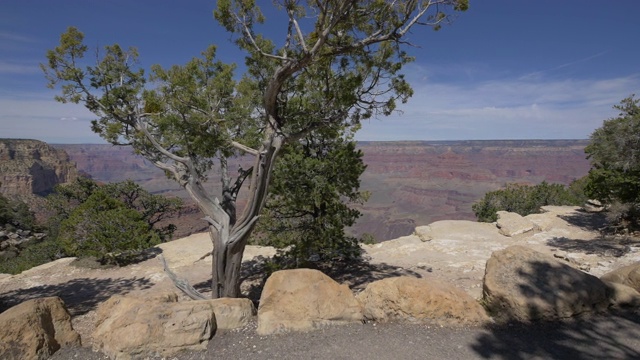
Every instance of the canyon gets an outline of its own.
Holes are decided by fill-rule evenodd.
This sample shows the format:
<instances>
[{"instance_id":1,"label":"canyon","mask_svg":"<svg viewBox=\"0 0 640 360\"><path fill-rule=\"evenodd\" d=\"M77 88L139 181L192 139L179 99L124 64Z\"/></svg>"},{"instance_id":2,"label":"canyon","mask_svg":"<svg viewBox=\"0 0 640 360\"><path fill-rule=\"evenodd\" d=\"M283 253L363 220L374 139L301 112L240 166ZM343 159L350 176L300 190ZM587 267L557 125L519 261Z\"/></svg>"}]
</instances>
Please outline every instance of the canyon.
<instances>
[{"instance_id":1,"label":"canyon","mask_svg":"<svg viewBox=\"0 0 640 360\"><path fill-rule=\"evenodd\" d=\"M486 192L496 190L508 183L537 184L543 181L566 184L587 174L590 167L584 151L587 140L480 140L474 141L359 142L358 146L363 152L367 168L361 178L361 189L370 193L370 199L358 208L363 214L351 231L356 235L367 233L372 234L377 242L398 238L412 233L416 226L429 224L439 220L476 220L470 206L481 198ZM184 198L187 207L178 219L174 219L183 235L204 230L206 225L185 192L172 180L148 161L133 152L131 148L100 144L55 144L55 148L65 151L80 172L88 174L96 180L103 182L113 182L131 179L153 193ZM219 191L217 169L213 169L209 177L209 182L213 192ZM246 164L251 159L245 158L230 164L229 169L237 168L240 163Z\"/></svg>"},{"instance_id":2,"label":"canyon","mask_svg":"<svg viewBox=\"0 0 640 360\"><path fill-rule=\"evenodd\" d=\"M55 148L41 141L20 139L0 139L0 194L12 197L19 197L28 198L33 195L46 195L52 191L55 185L74 181L78 175L78 171L64 150Z\"/></svg>"}]
</instances>

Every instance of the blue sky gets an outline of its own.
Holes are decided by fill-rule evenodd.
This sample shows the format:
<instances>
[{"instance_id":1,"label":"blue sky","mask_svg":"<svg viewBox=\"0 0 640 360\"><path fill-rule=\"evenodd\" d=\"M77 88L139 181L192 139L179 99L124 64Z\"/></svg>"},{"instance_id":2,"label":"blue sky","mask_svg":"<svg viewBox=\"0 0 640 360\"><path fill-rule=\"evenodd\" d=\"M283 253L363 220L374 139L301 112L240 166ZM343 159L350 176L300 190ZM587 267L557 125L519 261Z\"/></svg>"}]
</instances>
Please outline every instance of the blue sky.
<instances>
[{"instance_id":1,"label":"blue sky","mask_svg":"<svg viewBox=\"0 0 640 360\"><path fill-rule=\"evenodd\" d=\"M416 92L412 99L400 107L402 113L365 122L356 137L360 140L454 140L477 139L585 139L606 119L618 115L611 107L634 92L640 95L640 48L637 44L640 33L640 0L470 0L471 9L437 32L424 29L412 32L409 40L419 46L409 50L418 60L403 70ZM81 106L57 103L52 99L56 92L45 87L46 82L38 64L45 61L45 51L56 46L60 35L69 26L75 26L85 33L86 44L96 47L114 43L139 48L142 66L181 64L196 56L210 44L218 44L218 57L225 61L243 63L243 54L230 43L228 34L218 26L211 14L216 1L122 0L1 0L0 5L0 137L33 138L54 143L102 143L101 139L90 131L91 114ZM277 33L282 27L275 24L268 32ZM272 1L258 1L268 8Z\"/></svg>"}]
</instances>

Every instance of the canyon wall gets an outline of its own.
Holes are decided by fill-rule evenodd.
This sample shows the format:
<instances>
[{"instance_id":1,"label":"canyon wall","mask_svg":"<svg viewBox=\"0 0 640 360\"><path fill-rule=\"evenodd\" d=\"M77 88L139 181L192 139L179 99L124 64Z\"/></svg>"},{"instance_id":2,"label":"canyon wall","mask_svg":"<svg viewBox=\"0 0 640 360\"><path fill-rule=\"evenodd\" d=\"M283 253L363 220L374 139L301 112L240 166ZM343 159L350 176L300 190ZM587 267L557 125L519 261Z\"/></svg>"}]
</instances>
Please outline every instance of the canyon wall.
<instances>
[{"instance_id":1,"label":"canyon wall","mask_svg":"<svg viewBox=\"0 0 640 360\"><path fill-rule=\"evenodd\" d=\"M55 148L42 141L21 139L0 139L0 193L11 197L28 198L34 195L45 195L51 192L56 184L74 181L78 175L78 171L64 150Z\"/></svg>"},{"instance_id":2,"label":"canyon wall","mask_svg":"<svg viewBox=\"0 0 640 360\"><path fill-rule=\"evenodd\" d=\"M587 174L589 165L584 153L587 140L511 140L505 141L379 142L360 142L359 147L364 153L364 158L367 168L362 177L361 189L370 192L371 196L368 202L359 208L364 214L352 230L355 234L370 233L379 241L391 239L410 234L417 225L425 225L437 220L456 219L475 220L471 205L489 191L496 190L511 182L535 184L543 181L566 184ZM130 148L107 145L54 145L60 149L65 150L80 170L86 172L98 181L111 182L132 179L153 193L179 196L188 200L186 193L173 181L165 177L164 173L142 158L134 154ZM211 191L219 191L218 178L214 170L210 177ZM202 216L196 211L191 214L192 226L203 221L197 219ZM230 163L231 170L237 166Z\"/></svg>"},{"instance_id":3,"label":"canyon wall","mask_svg":"<svg viewBox=\"0 0 640 360\"><path fill-rule=\"evenodd\" d=\"M438 220L476 220L470 206L488 192L502 188L507 183L537 184L543 181L568 185L572 181L587 174L590 166L584 151L587 140L503 140L497 141L384 142L360 142L359 147L364 151L364 160L368 167L362 178L362 188L371 192L371 198L362 208L363 216L358 223L356 232L372 232L380 241L410 234L417 225L425 225Z\"/></svg>"}]
</instances>

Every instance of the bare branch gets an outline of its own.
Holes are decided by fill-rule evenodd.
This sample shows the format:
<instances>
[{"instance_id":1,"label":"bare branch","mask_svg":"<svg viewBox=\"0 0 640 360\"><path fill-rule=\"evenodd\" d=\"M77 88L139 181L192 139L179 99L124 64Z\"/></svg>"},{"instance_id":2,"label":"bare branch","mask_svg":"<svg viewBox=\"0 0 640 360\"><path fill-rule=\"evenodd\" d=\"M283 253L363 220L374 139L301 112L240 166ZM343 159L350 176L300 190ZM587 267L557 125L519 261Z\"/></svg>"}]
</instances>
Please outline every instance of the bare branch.
<instances>
[{"instance_id":1,"label":"bare branch","mask_svg":"<svg viewBox=\"0 0 640 360\"><path fill-rule=\"evenodd\" d=\"M233 147L237 149L253 155L256 156L260 155L258 151L254 149L244 145L238 142L234 141L231 142L231 143Z\"/></svg>"},{"instance_id":2,"label":"bare branch","mask_svg":"<svg viewBox=\"0 0 640 360\"><path fill-rule=\"evenodd\" d=\"M300 43L305 53L308 53L308 48L305 41L304 36L302 32L296 19L291 16L293 15L290 15L292 18L293 23L295 27Z\"/></svg>"},{"instance_id":3,"label":"bare branch","mask_svg":"<svg viewBox=\"0 0 640 360\"><path fill-rule=\"evenodd\" d=\"M190 159L185 157L180 157L168 151L161 145L158 142L152 134L148 130L146 124L142 120L138 120L136 128L140 130L144 133L147 138L160 153L174 161L186 164L188 163Z\"/></svg>"},{"instance_id":4,"label":"bare branch","mask_svg":"<svg viewBox=\"0 0 640 360\"><path fill-rule=\"evenodd\" d=\"M177 288L181 290L184 294L188 296L194 300L205 300L208 298L194 288L184 279L179 278L176 274L171 271L164 257L160 254L159 259L162 261L164 270L167 275Z\"/></svg>"},{"instance_id":5,"label":"bare branch","mask_svg":"<svg viewBox=\"0 0 640 360\"><path fill-rule=\"evenodd\" d=\"M254 38L249 28L246 24L245 22L244 22L236 16L237 21L243 25L245 35L250 41L256 50L257 51L263 56L275 59L285 61L290 60L286 57L279 56L271 54L265 52L259 47Z\"/></svg>"}]
</instances>

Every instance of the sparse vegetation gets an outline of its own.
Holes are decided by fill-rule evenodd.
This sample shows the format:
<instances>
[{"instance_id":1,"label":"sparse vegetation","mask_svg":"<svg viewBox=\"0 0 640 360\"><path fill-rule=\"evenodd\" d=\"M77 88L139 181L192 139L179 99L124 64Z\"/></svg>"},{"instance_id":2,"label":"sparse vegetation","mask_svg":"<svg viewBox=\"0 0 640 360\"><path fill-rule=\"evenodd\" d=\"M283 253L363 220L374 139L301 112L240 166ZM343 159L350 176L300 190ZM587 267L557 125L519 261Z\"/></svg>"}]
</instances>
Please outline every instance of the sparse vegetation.
<instances>
[{"instance_id":1,"label":"sparse vegetation","mask_svg":"<svg viewBox=\"0 0 640 360\"><path fill-rule=\"evenodd\" d=\"M584 183L585 179L580 179L575 181L568 187L561 184L550 184L545 181L536 185L507 184L505 188L487 193L484 198L472 205L472 209L474 212L478 221L485 222L493 222L497 220L497 211L504 211L514 212L524 216L539 212L542 206L551 205L569 205L578 206L584 204L586 198L583 191Z\"/></svg>"}]
</instances>

